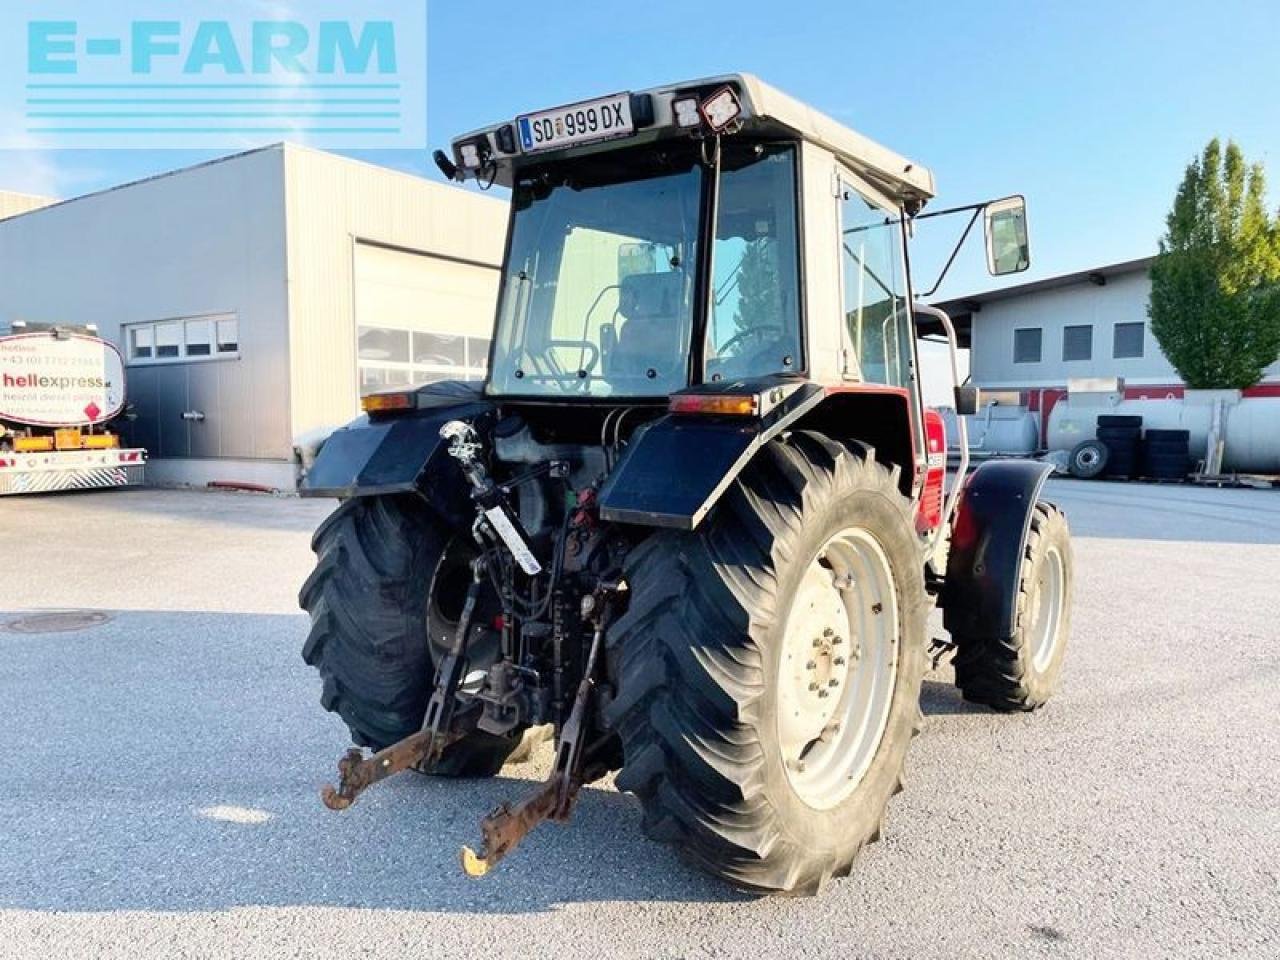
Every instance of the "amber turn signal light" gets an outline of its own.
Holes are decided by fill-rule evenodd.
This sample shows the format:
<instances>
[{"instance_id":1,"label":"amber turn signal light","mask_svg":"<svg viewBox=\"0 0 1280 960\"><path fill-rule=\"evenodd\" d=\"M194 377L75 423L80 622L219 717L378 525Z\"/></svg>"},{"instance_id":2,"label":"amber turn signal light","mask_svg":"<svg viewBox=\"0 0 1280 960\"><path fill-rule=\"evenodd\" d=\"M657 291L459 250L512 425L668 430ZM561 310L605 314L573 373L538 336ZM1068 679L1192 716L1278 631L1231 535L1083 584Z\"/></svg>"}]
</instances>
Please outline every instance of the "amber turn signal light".
<instances>
[{"instance_id":1,"label":"amber turn signal light","mask_svg":"<svg viewBox=\"0 0 1280 960\"><path fill-rule=\"evenodd\" d=\"M759 412L759 397L754 395L698 394L678 394L670 397L669 412L681 414L737 416L757 416Z\"/></svg>"},{"instance_id":2,"label":"amber turn signal light","mask_svg":"<svg viewBox=\"0 0 1280 960\"><path fill-rule=\"evenodd\" d=\"M395 392L391 393L378 393L367 395L361 399L362 409L367 413L414 409L416 405L415 394L410 392Z\"/></svg>"}]
</instances>

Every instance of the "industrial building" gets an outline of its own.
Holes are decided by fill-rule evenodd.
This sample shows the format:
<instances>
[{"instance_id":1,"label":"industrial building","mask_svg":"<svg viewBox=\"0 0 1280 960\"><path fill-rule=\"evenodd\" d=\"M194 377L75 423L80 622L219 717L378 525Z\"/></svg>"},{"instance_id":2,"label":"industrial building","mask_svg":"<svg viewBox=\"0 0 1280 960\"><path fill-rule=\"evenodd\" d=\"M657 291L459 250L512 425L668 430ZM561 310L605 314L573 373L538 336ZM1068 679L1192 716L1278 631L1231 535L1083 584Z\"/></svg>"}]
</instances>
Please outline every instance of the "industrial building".
<instances>
[{"instance_id":1,"label":"industrial building","mask_svg":"<svg viewBox=\"0 0 1280 960\"><path fill-rule=\"evenodd\" d=\"M150 451L149 479L163 483L242 482L292 490L298 477L298 446L359 414L359 395L389 385L484 377L506 228L507 204L502 200L307 148L282 143L64 202L0 193L0 333L17 321L96 326L125 356L129 395L136 417L126 428L129 441Z\"/></svg>"},{"instance_id":2,"label":"industrial building","mask_svg":"<svg viewBox=\"0 0 1280 960\"><path fill-rule=\"evenodd\" d=\"M962 345L969 347L972 382L988 394L1016 395L1021 405L1038 417L1041 438L1053 405L1066 393L1070 382L1104 385L1119 379L1126 399L1182 397L1185 386L1152 334L1147 313L1151 288L1149 271L1153 258L1148 257L1001 288L937 304L953 316ZM1244 392L1245 396L1280 396L1280 361L1278 357L1258 386Z\"/></svg>"}]
</instances>

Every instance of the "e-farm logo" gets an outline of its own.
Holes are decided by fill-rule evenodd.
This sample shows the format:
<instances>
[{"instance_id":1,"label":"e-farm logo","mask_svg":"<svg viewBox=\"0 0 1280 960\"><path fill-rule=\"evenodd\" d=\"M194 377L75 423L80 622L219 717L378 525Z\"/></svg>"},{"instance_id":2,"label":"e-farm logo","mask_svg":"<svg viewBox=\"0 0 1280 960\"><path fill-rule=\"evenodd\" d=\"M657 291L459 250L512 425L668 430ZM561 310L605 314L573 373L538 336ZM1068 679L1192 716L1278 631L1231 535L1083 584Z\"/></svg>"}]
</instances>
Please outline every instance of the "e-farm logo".
<instances>
[{"instance_id":1,"label":"e-farm logo","mask_svg":"<svg viewBox=\"0 0 1280 960\"><path fill-rule=\"evenodd\" d=\"M328 148L426 148L426 0L188 0L135 0L106 4L96 0L17 0L0 6L0 148L210 148L241 147L288 139Z\"/></svg>"}]
</instances>

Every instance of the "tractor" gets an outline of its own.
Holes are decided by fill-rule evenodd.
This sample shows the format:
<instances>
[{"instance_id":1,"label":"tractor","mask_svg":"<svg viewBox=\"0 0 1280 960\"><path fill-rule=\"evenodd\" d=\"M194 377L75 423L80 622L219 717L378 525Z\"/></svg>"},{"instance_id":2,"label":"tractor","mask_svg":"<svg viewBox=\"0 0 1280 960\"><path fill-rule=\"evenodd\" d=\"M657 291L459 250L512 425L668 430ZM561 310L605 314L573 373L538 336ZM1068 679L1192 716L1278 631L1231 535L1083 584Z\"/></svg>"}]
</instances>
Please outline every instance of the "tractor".
<instances>
[{"instance_id":1,"label":"tractor","mask_svg":"<svg viewBox=\"0 0 1280 960\"><path fill-rule=\"evenodd\" d=\"M481 820L479 849L461 848L464 872L483 876L542 821L566 821L583 786L616 770L616 788L638 796L645 833L735 888L761 893L813 893L850 870L861 847L879 838L889 799L902 788L907 748L922 726L921 684L929 662L951 654L961 695L1004 712L1041 707L1059 682L1069 625L1073 566L1065 515L1040 497L1049 467L1029 460L989 461L969 473L962 416L976 411L978 391L959 382L956 334L946 313L915 300L908 246L918 220L963 211L971 215L947 267L981 216L990 272L1016 273L1030 264L1025 205L1020 196L927 214L932 173L749 75L731 75L609 96L529 114L460 137L434 159L448 178L511 191L510 218L487 376L483 384L443 382L368 395L361 418L330 436L304 479L303 494L342 501L313 537L318 564L300 592L311 626L302 656L322 677L322 705L345 720L353 740L323 801L342 810L370 785L402 770L449 777L493 777L541 731L554 731L554 761L547 781ZM948 342L960 439L958 468L949 472L943 418L923 403L917 351L923 338ZM950 639L930 641L927 619L937 605Z\"/></svg>"}]
</instances>

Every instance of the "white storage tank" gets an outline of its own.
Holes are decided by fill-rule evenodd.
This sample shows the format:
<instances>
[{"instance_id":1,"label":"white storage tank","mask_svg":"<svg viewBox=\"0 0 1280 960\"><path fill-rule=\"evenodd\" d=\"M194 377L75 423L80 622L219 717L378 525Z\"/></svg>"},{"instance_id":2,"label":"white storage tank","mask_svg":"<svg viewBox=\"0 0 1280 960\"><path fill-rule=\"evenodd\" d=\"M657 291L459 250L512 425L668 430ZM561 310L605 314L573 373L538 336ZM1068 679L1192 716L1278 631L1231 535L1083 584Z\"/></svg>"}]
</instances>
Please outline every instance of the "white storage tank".
<instances>
[{"instance_id":1,"label":"white storage tank","mask_svg":"<svg viewBox=\"0 0 1280 960\"><path fill-rule=\"evenodd\" d=\"M970 452L981 455L1030 456L1039 450L1039 431L1037 415L1018 403L997 401L986 404L977 415L966 417ZM956 415L952 408L941 408L949 445L955 447L957 442Z\"/></svg>"},{"instance_id":2,"label":"white storage tank","mask_svg":"<svg viewBox=\"0 0 1280 960\"><path fill-rule=\"evenodd\" d=\"M1229 390L1206 391L1187 390L1184 398L1155 398L1122 399L1121 393L1097 394L1070 394L1055 405L1050 415L1047 430L1047 445L1050 450L1071 450L1078 442L1096 437L1097 419L1099 415L1133 415L1142 417L1144 429L1185 430L1189 432L1189 450L1193 460L1203 460L1207 454L1210 433L1215 422L1221 422L1221 438L1224 443L1222 468L1228 472L1255 473L1280 473L1280 398L1262 397L1243 397L1239 391Z\"/></svg>"}]
</instances>

